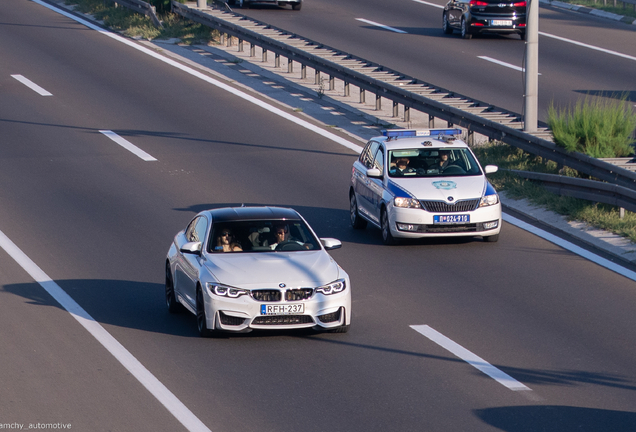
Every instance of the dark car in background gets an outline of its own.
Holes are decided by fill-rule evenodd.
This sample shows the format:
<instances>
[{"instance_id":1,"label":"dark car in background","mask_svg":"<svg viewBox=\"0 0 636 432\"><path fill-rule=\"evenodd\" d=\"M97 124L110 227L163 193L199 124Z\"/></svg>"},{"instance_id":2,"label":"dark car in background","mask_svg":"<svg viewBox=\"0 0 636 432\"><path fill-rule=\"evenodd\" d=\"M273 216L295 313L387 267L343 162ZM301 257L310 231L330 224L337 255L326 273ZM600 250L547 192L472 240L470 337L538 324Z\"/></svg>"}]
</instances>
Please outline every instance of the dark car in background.
<instances>
[{"instance_id":1,"label":"dark car in background","mask_svg":"<svg viewBox=\"0 0 636 432\"><path fill-rule=\"evenodd\" d=\"M231 0L231 4L233 4L241 8L245 7L249 7L253 4L272 4L280 6L290 5L293 10L300 10L302 5L302 0Z\"/></svg>"},{"instance_id":2,"label":"dark car in background","mask_svg":"<svg viewBox=\"0 0 636 432\"><path fill-rule=\"evenodd\" d=\"M459 30L463 39L469 39L476 34L494 33L501 34L518 34L522 40L525 40L526 30L526 16L527 2L523 0L450 0L444 8L442 30L447 34L451 34L455 30Z\"/></svg>"}]
</instances>

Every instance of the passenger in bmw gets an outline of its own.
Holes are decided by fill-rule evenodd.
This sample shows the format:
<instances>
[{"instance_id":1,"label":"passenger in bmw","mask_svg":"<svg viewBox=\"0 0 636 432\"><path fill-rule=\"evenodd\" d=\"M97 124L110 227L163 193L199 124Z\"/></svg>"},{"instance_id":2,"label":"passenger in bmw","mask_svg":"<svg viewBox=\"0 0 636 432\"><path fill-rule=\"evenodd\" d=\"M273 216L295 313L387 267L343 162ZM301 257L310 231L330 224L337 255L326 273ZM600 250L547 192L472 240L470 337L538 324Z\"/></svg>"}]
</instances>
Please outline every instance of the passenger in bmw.
<instances>
[{"instance_id":1,"label":"passenger in bmw","mask_svg":"<svg viewBox=\"0 0 636 432\"><path fill-rule=\"evenodd\" d=\"M241 251L243 250L240 245L235 239L231 230L227 229L223 229L217 238L217 246L215 247L215 251L230 252Z\"/></svg>"},{"instance_id":2,"label":"passenger in bmw","mask_svg":"<svg viewBox=\"0 0 636 432\"><path fill-rule=\"evenodd\" d=\"M408 157L398 157L395 162L395 166L391 167L390 172L391 176L399 176L404 175L415 174L416 170L409 166L410 160Z\"/></svg>"}]
</instances>

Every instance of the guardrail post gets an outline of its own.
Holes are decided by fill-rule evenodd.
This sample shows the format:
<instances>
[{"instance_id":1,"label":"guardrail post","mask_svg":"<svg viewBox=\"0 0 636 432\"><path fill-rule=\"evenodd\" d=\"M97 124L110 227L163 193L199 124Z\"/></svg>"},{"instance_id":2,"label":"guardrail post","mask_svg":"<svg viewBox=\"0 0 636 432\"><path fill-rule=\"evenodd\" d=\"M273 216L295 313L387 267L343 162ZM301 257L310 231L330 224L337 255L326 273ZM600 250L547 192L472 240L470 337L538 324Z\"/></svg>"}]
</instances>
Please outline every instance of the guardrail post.
<instances>
[{"instance_id":1,"label":"guardrail post","mask_svg":"<svg viewBox=\"0 0 636 432\"><path fill-rule=\"evenodd\" d=\"M376 111L380 111L381 109L381 97L380 95L376 93L375 104L375 109Z\"/></svg>"},{"instance_id":2,"label":"guardrail post","mask_svg":"<svg viewBox=\"0 0 636 432\"><path fill-rule=\"evenodd\" d=\"M280 54L276 53L275 56L275 67L278 68L280 67Z\"/></svg>"},{"instance_id":3,"label":"guardrail post","mask_svg":"<svg viewBox=\"0 0 636 432\"><path fill-rule=\"evenodd\" d=\"M474 145L474 131L470 130L468 130L467 133L467 144L470 146L468 147L473 147Z\"/></svg>"},{"instance_id":4,"label":"guardrail post","mask_svg":"<svg viewBox=\"0 0 636 432\"><path fill-rule=\"evenodd\" d=\"M316 69L315 70L315 85L320 85L320 71Z\"/></svg>"},{"instance_id":5,"label":"guardrail post","mask_svg":"<svg viewBox=\"0 0 636 432\"><path fill-rule=\"evenodd\" d=\"M228 47L228 48L232 46L232 36L229 34L227 34L226 47Z\"/></svg>"},{"instance_id":6,"label":"guardrail post","mask_svg":"<svg viewBox=\"0 0 636 432\"><path fill-rule=\"evenodd\" d=\"M397 102L393 101L393 117L396 118L398 117L399 105Z\"/></svg>"},{"instance_id":7,"label":"guardrail post","mask_svg":"<svg viewBox=\"0 0 636 432\"><path fill-rule=\"evenodd\" d=\"M344 97L349 97L350 95L350 85L349 83L345 81L344 84Z\"/></svg>"},{"instance_id":8,"label":"guardrail post","mask_svg":"<svg viewBox=\"0 0 636 432\"><path fill-rule=\"evenodd\" d=\"M264 49L262 51L262 62L267 62L267 51L268 50Z\"/></svg>"},{"instance_id":9,"label":"guardrail post","mask_svg":"<svg viewBox=\"0 0 636 432\"><path fill-rule=\"evenodd\" d=\"M293 60L290 58L288 58L288 73L293 73Z\"/></svg>"},{"instance_id":10,"label":"guardrail post","mask_svg":"<svg viewBox=\"0 0 636 432\"><path fill-rule=\"evenodd\" d=\"M410 122L410 107L409 107L405 105L404 108L404 122Z\"/></svg>"},{"instance_id":11,"label":"guardrail post","mask_svg":"<svg viewBox=\"0 0 636 432\"><path fill-rule=\"evenodd\" d=\"M335 77L332 75L330 75L329 82L329 90L334 90L335 88Z\"/></svg>"},{"instance_id":12,"label":"guardrail post","mask_svg":"<svg viewBox=\"0 0 636 432\"><path fill-rule=\"evenodd\" d=\"M307 67L305 64L302 64L301 67L301 79L306 79L306 75L307 75L306 71Z\"/></svg>"},{"instance_id":13,"label":"guardrail post","mask_svg":"<svg viewBox=\"0 0 636 432\"><path fill-rule=\"evenodd\" d=\"M207 0L197 0L197 7L200 8L206 8L207 6Z\"/></svg>"},{"instance_id":14,"label":"guardrail post","mask_svg":"<svg viewBox=\"0 0 636 432\"><path fill-rule=\"evenodd\" d=\"M454 124L452 122L448 121L447 124L447 128L453 128Z\"/></svg>"},{"instance_id":15,"label":"guardrail post","mask_svg":"<svg viewBox=\"0 0 636 432\"><path fill-rule=\"evenodd\" d=\"M250 57L255 57L255 45L252 43L250 43Z\"/></svg>"},{"instance_id":16,"label":"guardrail post","mask_svg":"<svg viewBox=\"0 0 636 432\"><path fill-rule=\"evenodd\" d=\"M366 102L365 99L365 90L361 88L360 89L360 103L363 104Z\"/></svg>"},{"instance_id":17,"label":"guardrail post","mask_svg":"<svg viewBox=\"0 0 636 432\"><path fill-rule=\"evenodd\" d=\"M240 39L238 41L238 52L243 52L244 48L243 50L243 41L244 40Z\"/></svg>"},{"instance_id":18,"label":"guardrail post","mask_svg":"<svg viewBox=\"0 0 636 432\"><path fill-rule=\"evenodd\" d=\"M619 218L622 219L624 218L625 214L625 210L622 206L619 210Z\"/></svg>"},{"instance_id":19,"label":"guardrail post","mask_svg":"<svg viewBox=\"0 0 636 432\"><path fill-rule=\"evenodd\" d=\"M225 44L225 39L226 35L225 33L221 33L220 36L220 43L221 45Z\"/></svg>"},{"instance_id":20,"label":"guardrail post","mask_svg":"<svg viewBox=\"0 0 636 432\"><path fill-rule=\"evenodd\" d=\"M435 118L434 116L429 114L428 127L429 129L433 129L434 127L434 122Z\"/></svg>"}]
</instances>

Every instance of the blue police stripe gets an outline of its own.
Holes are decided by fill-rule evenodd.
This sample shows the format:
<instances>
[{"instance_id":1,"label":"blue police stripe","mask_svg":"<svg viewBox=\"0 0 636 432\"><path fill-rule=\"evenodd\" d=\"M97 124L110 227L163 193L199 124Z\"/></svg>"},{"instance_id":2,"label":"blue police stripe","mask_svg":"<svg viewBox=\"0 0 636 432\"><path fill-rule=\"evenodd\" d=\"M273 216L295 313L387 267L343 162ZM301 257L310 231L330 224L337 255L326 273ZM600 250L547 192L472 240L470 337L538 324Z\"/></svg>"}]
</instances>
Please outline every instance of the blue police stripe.
<instances>
[{"instance_id":1,"label":"blue police stripe","mask_svg":"<svg viewBox=\"0 0 636 432\"><path fill-rule=\"evenodd\" d=\"M389 180L388 182L388 186L387 188L389 193L391 193L394 197L407 198L415 198L414 196L393 181Z\"/></svg>"},{"instance_id":2,"label":"blue police stripe","mask_svg":"<svg viewBox=\"0 0 636 432\"><path fill-rule=\"evenodd\" d=\"M493 186L487 181L485 194L484 194L485 196L492 195L496 194L497 193Z\"/></svg>"}]
</instances>

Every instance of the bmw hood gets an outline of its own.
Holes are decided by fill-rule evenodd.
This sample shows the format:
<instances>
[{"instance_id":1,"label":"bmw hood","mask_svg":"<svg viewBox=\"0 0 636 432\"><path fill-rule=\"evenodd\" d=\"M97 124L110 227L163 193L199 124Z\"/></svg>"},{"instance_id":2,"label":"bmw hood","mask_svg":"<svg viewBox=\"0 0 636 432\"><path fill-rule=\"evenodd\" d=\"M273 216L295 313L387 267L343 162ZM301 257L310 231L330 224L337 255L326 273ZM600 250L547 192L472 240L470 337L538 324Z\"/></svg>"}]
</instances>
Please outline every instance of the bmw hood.
<instances>
[{"instance_id":1,"label":"bmw hood","mask_svg":"<svg viewBox=\"0 0 636 432\"><path fill-rule=\"evenodd\" d=\"M411 195L418 199L451 201L447 199L452 196L454 202L461 199L470 199L481 198L486 187L486 180L484 175L479 176L451 177L413 178L408 179L402 178L393 178L388 181L392 184L391 190L398 196L409 197Z\"/></svg>"},{"instance_id":2,"label":"bmw hood","mask_svg":"<svg viewBox=\"0 0 636 432\"><path fill-rule=\"evenodd\" d=\"M336 263L326 251L314 251L245 253L221 254L209 254L206 266L218 282L236 287L249 289L258 288L275 288L284 283L288 287L317 287L334 281L345 276Z\"/></svg>"}]
</instances>

